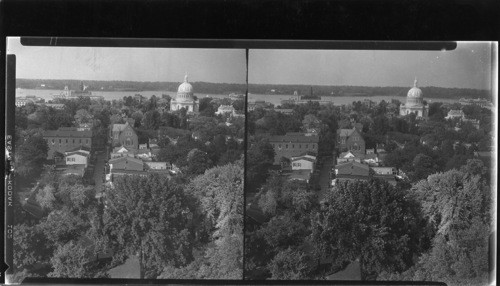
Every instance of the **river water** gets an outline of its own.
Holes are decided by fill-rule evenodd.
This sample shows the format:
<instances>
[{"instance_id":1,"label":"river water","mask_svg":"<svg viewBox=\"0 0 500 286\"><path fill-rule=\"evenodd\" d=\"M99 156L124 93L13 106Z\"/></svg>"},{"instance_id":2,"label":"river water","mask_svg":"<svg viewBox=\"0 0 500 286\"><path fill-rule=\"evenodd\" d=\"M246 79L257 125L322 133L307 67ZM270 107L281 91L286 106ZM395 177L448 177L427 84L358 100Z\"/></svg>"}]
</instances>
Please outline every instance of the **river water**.
<instances>
[{"instance_id":1,"label":"river water","mask_svg":"<svg viewBox=\"0 0 500 286\"><path fill-rule=\"evenodd\" d=\"M334 96L322 97L322 101L326 101L331 102L335 105L351 104L354 101L361 101L367 98L375 102L379 102L383 100L389 102L393 99L396 99L404 103L406 100L406 96L384 95L379 95L377 96L364 97L348 96ZM136 94L140 94L149 99L153 94L160 98L162 94L167 94L173 97L175 97L176 92L170 91L92 91L92 95L98 95L103 96L105 100L119 100L126 96L133 96ZM43 98L46 102L53 99L53 95L57 95L61 93L61 90L42 89L16 89L16 97L20 97L28 95L32 95ZM282 100L297 98L293 95L280 95L258 94L249 94L248 98L249 102L262 100L273 104L276 106L280 105ZM433 98L431 99L426 99L427 102L436 102L453 103L458 102L458 99ZM229 95L219 94L206 94L194 93L199 98L207 97L220 98L227 98Z\"/></svg>"},{"instance_id":2,"label":"river water","mask_svg":"<svg viewBox=\"0 0 500 286\"><path fill-rule=\"evenodd\" d=\"M167 94L173 97L175 97L176 92L168 91L92 91L92 95L103 96L105 100L109 101L122 99L127 96L133 96L136 94L140 94L145 97L149 98L153 95L160 98L163 94ZM62 93L62 90L44 89L16 89L16 97L23 97L29 95L31 95L45 99L46 102L53 99L53 95L58 95ZM214 98L225 98L229 95L219 94L204 94L194 93L198 98L202 98L207 96Z\"/></svg>"},{"instance_id":3,"label":"river water","mask_svg":"<svg viewBox=\"0 0 500 286\"><path fill-rule=\"evenodd\" d=\"M406 102L406 96L384 95L380 95L378 96L370 96L366 97L360 96L334 96L322 97L320 101L326 101L331 102L335 105L339 105L350 104L355 101L362 101L365 99L369 99L377 103L383 100L389 102L393 99L397 99L403 103ZM281 104L281 100L297 99L297 96L291 95L276 95L254 94L249 94L248 98L250 102L255 101L259 101L263 100L271 103L276 106ZM429 103L434 102L453 103L458 102L459 99L451 99L437 98L427 99L423 98Z\"/></svg>"}]
</instances>

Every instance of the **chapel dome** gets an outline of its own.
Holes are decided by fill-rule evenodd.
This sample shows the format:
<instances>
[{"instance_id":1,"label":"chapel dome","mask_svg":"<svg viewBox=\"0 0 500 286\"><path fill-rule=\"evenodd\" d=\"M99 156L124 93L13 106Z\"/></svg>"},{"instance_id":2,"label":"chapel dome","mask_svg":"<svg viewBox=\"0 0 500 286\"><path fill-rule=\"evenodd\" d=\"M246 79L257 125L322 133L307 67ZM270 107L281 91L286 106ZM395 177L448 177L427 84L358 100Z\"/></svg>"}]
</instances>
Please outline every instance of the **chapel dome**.
<instances>
[{"instance_id":1,"label":"chapel dome","mask_svg":"<svg viewBox=\"0 0 500 286\"><path fill-rule=\"evenodd\" d=\"M423 96L422 90L421 89L417 87L417 79L415 79L414 84L414 85L408 92L407 97L412 98L422 98Z\"/></svg>"},{"instance_id":2,"label":"chapel dome","mask_svg":"<svg viewBox=\"0 0 500 286\"><path fill-rule=\"evenodd\" d=\"M192 85L188 82L188 78L186 74L183 83L179 85L177 93L176 100L177 102L184 101L192 101L193 99L193 89Z\"/></svg>"},{"instance_id":3,"label":"chapel dome","mask_svg":"<svg viewBox=\"0 0 500 286\"><path fill-rule=\"evenodd\" d=\"M191 93L193 92L193 88L192 85L188 82L188 78L186 74L183 83L179 85L177 93Z\"/></svg>"}]
</instances>

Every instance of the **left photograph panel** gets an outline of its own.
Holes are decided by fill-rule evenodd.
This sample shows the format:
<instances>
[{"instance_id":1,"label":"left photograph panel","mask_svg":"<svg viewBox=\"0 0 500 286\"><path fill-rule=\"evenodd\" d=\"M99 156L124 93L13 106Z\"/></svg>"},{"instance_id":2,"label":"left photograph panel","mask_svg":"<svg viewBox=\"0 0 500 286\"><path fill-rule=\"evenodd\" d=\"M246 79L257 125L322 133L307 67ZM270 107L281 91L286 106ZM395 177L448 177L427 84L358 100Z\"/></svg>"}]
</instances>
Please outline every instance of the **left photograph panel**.
<instances>
[{"instance_id":1,"label":"left photograph panel","mask_svg":"<svg viewBox=\"0 0 500 286\"><path fill-rule=\"evenodd\" d=\"M15 76L15 108L15 129L12 136L14 168L12 184L12 208L5 208L11 220L11 238L6 240L6 249L11 248L12 255L6 282L17 283L28 277L73 278L178 279L243 279L243 205L246 85L246 65L245 50L235 49L23 46L20 38L7 38L7 55L15 55L15 67L7 70Z\"/></svg>"}]
</instances>

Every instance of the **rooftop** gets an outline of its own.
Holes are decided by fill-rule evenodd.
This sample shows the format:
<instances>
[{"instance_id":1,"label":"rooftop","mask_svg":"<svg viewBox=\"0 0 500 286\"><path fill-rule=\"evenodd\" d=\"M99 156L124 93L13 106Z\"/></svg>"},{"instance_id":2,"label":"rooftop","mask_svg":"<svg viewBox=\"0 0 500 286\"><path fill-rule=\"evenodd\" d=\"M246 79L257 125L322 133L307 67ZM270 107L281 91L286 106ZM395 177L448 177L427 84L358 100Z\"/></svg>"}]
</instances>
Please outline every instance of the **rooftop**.
<instances>
[{"instance_id":1,"label":"rooftop","mask_svg":"<svg viewBox=\"0 0 500 286\"><path fill-rule=\"evenodd\" d=\"M364 176L368 177L369 175L369 166L367 165L351 161L352 162L348 162L341 164L335 166L337 176L341 176L345 175L350 176Z\"/></svg>"},{"instance_id":2,"label":"rooftop","mask_svg":"<svg viewBox=\"0 0 500 286\"><path fill-rule=\"evenodd\" d=\"M319 141L319 136L307 136L303 133L288 133L285 135L279 135L269 136L268 139L271 142L281 142L300 143L318 143Z\"/></svg>"},{"instance_id":3,"label":"rooftop","mask_svg":"<svg viewBox=\"0 0 500 286\"><path fill-rule=\"evenodd\" d=\"M46 137L65 137L84 138L91 138L92 136L92 131L77 131L76 128L63 128L63 127L56 130L47 130L43 132L43 136Z\"/></svg>"}]
</instances>

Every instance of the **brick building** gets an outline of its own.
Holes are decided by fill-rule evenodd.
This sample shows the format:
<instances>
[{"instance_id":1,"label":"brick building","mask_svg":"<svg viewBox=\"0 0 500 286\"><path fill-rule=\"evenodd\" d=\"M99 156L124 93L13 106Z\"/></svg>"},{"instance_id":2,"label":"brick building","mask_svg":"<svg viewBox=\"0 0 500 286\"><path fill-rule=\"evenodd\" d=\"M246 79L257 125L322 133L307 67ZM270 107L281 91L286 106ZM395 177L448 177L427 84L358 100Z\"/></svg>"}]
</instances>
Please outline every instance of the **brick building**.
<instances>
[{"instance_id":1,"label":"brick building","mask_svg":"<svg viewBox=\"0 0 500 286\"><path fill-rule=\"evenodd\" d=\"M124 124L113 124L111 131L111 141L113 147L123 146L127 148L138 149L138 138L137 134L130 124L127 122Z\"/></svg>"},{"instance_id":2,"label":"brick building","mask_svg":"<svg viewBox=\"0 0 500 286\"><path fill-rule=\"evenodd\" d=\"M345 152L349 151L354 154L365 154L366 152L365 146L365 142L362 136L361 131L361 126L357 124L354 128L350 129L341 129L337 130L337 145L340 152Z\"/></svg>"},{"instance_id":3,"label":"brick building","mask_svg":"<svg viewBox=\"0 0 500 286\"><path fill-rule=\"evenodd\" d=\"M318 148L319 136L313 135L307 135L303 133L288 133L285 135L277 135L268 137L269 143L273 146L275 153L274 164L279 165L282 157L289 159L300 155L306 152L318 153Z\"/></svg>"},{"instance_id":4,"label":"brick building","mask_svg":"<svg viewBox=\"0 0 500 286\"><path fill-rule=\"evenodd\" d=\"M43 137L47 142L49 148L47 156L47 159L54 159L54 155L59 152L61 157L65 152L78 148L83 147L90 149L92 145L92 131L79 131L74 127L62 127L57 130L47 130L43 132Z\"/></svg>"}]
</instances>

